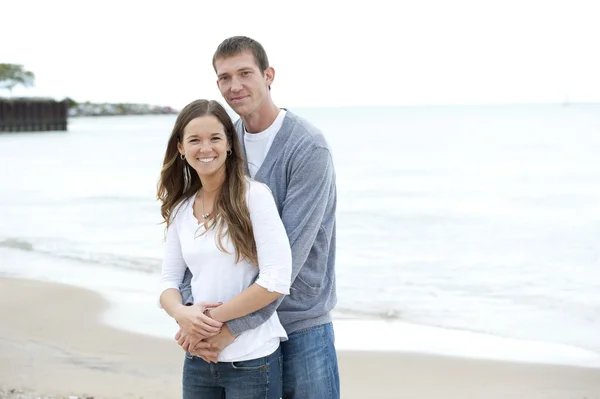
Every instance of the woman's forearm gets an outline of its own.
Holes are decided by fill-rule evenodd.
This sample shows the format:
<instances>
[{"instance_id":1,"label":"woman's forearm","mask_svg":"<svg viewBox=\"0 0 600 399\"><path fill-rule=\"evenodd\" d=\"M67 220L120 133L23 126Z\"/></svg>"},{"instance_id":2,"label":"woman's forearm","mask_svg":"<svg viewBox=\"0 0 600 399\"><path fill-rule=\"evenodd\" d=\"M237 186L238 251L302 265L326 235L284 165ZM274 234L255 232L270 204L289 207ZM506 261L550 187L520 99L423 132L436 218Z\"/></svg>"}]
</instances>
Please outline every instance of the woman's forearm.
<instances>
[{"instance_id":1,"label":"woman's forearm","mask_svg":"<svg viewBox=\"0 0 600 399\"><path fill-rule=\"evenodd\" d=\"M258 284L254 283L235 297L216 308L210 310L210 317L216 320L224 323L230 320L245 316L262 308L284 295L278 292L271 292Z\"/></svg>"},{"instance_id":2,"label":"woman's forearm","mask_svg":"<svg viewBox=\"0 0 600 399\"><path fill-rule=\"evenodd\" d=\"M169 315L175 319L177 319L178 311L182 310L186 306L182 304L182 297L180 291L176 289L169 288L162 293L160 297L160 303L161 305Z\"/></svg>"}]
</instances>

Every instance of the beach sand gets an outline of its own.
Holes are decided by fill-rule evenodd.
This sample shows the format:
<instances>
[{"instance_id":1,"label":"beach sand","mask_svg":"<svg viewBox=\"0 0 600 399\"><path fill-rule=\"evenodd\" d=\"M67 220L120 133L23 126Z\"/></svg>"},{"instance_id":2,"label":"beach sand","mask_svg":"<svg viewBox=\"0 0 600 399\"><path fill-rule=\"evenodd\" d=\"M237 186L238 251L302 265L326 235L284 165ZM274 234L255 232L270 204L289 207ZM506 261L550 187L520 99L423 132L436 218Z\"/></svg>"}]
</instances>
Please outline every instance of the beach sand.
<instances>
[{"instance_id":1,"label":"beach sand","mask_svg":"<svg viewBox=\"0 0 600 399\"><path fill-rule=\"evenodd\" d=\"M107 399L112 398L181 398L180 376L183 360L183 353L174 340L162 339L130 333L109 327L98 322L99 315L108 306L99 294L79 288L44 282L0 277L0 397L60 397L77 396L81 398ZM455 358L395 352L355 352L339 351L339 357L343 399L374 398L469 399L519 398L524 399L600 399L600 369L555 366ZM19 396L8 394L11 389L24 393Z\"/></svg>"}]
</instances>

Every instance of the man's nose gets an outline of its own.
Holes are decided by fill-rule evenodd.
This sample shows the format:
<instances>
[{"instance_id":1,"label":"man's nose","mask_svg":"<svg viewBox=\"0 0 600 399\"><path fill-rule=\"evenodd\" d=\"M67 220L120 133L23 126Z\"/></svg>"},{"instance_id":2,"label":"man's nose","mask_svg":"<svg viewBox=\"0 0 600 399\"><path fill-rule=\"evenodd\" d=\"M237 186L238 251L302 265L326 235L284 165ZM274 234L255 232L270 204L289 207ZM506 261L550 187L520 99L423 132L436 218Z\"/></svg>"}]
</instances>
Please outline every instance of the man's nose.
<instances>
[{"instance_id":1,"label":"man's nose","mask_svg":"<svg viewBox=\"0 0 600 399\"><path fill-rule=\"evenodd\" d=\"M231 86L231 90L235 92L241 91L242 89L242 85L238 78L233 77L232 79Z\"/></svg>"}]
</instances>

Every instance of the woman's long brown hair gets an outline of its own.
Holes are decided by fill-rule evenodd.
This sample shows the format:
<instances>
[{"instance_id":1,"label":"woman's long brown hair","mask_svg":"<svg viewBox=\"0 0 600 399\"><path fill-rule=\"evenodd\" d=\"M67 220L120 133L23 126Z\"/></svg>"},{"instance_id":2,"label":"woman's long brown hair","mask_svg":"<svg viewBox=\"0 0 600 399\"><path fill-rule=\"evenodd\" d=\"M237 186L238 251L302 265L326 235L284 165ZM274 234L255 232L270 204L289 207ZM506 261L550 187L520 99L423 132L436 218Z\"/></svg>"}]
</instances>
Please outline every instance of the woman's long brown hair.
<instances>
[{"instance_id":1,"label":"woman's long brown hair","mask_svg":"<svg viewBox=\"0 0 600 399\"><path fill-rule=\"evenodd\" d=\"M257 253L249 211L246 201L246 180L244 162L239 141L237 137L233 123L226 111L216 100L196 100L184 107L178 116L168 142L157 190L157 199L161 201L161 214L168 228L172 220L174 210L181 202L195 194L202 186L198 174L189 165L186 160L182 160L177 146L179 142L183 143L183 131L190 121L199 117L211 115L217 118L224 127L225 133L230 144L232 153L227 156L225 164L225 180L216 196L213 211L214 217L209 220L207 230L217 227L217 245L221 251L226 252L221 241L225 235L229 236L235 248L236 263L244 258L254 265L258 265ZM223 221L227 227L225 231Z\"/></svg>"}]
</instances>

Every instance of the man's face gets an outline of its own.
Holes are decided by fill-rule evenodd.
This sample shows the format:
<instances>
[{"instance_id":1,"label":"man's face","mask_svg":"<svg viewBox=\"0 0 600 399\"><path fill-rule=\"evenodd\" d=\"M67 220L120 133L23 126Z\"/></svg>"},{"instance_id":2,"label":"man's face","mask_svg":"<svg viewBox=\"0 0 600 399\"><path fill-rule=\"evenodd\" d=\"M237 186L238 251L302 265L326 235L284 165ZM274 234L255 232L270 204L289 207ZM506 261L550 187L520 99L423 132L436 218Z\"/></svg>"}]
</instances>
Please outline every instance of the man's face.
<instances>
[{"instance_id":1,"label":"man's face","mask_svg":"<svg viewBox=\"0 0 600 399\"><path fill-rule=\"evenodd\" d=\"M260 70L252 53L247 50L238 54L224 58L219 58L215 60L215 67L217 75L217 84L222 95L226 102L236 113L242 117L247 116L259 111L268 95L268 89L273 80L274 74L273 68L269 67L264 71Z\"/></svg>"}]
</instances>

